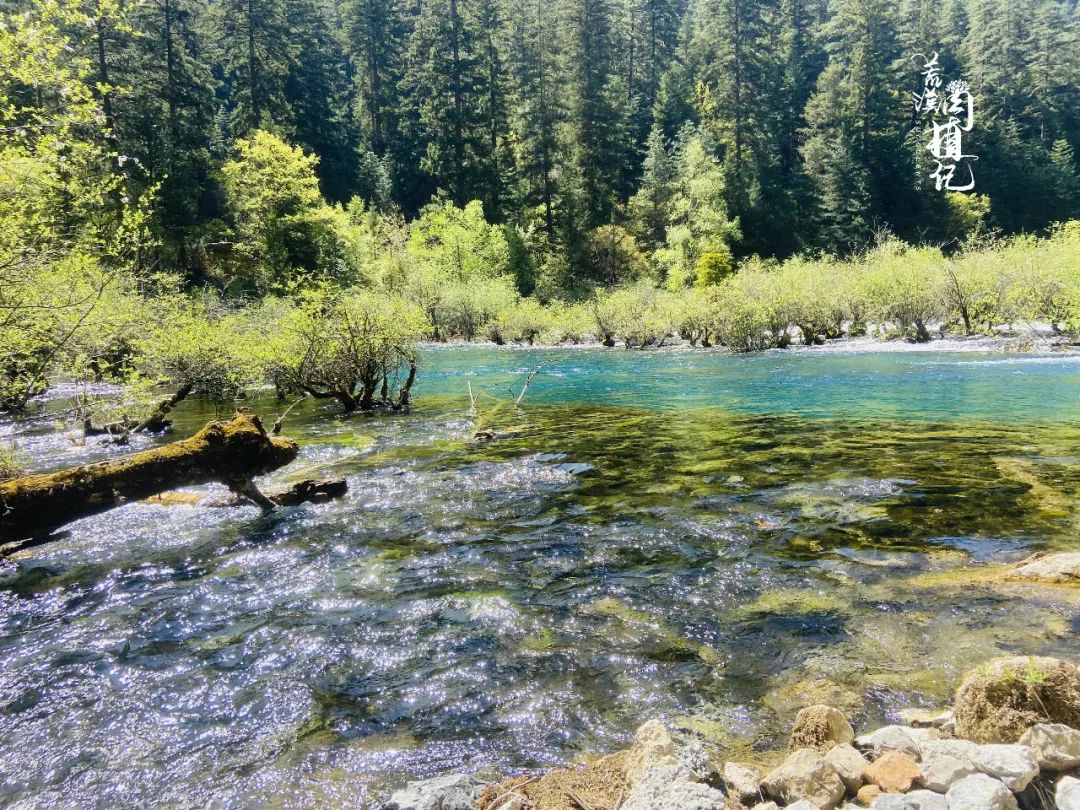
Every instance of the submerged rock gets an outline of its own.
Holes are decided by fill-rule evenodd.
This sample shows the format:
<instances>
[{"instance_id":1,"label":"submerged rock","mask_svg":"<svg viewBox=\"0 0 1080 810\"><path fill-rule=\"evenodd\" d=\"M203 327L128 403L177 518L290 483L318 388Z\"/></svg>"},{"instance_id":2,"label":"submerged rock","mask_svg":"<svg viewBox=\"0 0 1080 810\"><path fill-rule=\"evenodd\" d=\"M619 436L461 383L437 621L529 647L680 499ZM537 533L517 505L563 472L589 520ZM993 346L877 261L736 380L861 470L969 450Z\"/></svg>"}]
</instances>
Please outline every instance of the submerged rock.
<instances>
[{"instance_id":1,"label":"submerged rock","mask_svg":"<svg viewBox=\"0 0 1080 810\"><path fill-rule=\"evenodd\" d=\"M778 801L789 804L805 799L821 810L831 810L844 798L845 787L835 767L827 762L819 752L807 747L790 754L784 762L765 777L762 786L767 794Z\"/></svg>"},{"instance_id":2,"label":"submerged rock","mask_svg":"<svg viewBox=\"0 0 1080 810\"><path fill-rule=\"evenodd\" d=\"M1017 802L1011 791L1001 782L982 773L969 776L956 782L949 790L946 795L949 810L1018 810Z\"/></svg>"},{"instance_id":3,"label":"submerged rock","mask_svg":"<svg viewBox=\"0 0 1080 810\"><path fill-rule=\"evenodd\" d=\"M1039 723L1060 723L1080 729L1080 673L1075 666L1059 659L1043 657L1008 657L994 660L966 674L956 696L955 705L956 736L982 743L1015 743L1026 730Z\"/></svg>"},{"instance_id":4,"label":"submerged rock","mask_svg":"<svg viewBox=\"0 0 1080 810\"><path fill-rule=\"evenodd\" d=\"M906 708L899 712L901 720L906 724L916 728L942 728L954 718L952 710L942 711L930 710L915 708Z\"/></svg>"},{"instance_id":5,"label":"submerged rock","mask_svg":"<svg viewBox=\"0 0 1080 810\"><path fill-rule=\"evenodd\" d=\"M905 793L921 780L922 775L919 766L912 757L900 751L892 750L885 753L875 761L864 768L862 776L865 782L878 785L885 793Z\"/></svg>"},{"instance_id":6,"label":"submerged rock","mask_svg":"<svg viewBox=\"0 0 1080 810\"><path fill-rule=\"evenodd\" d=\"M410 782L405 788L395 792L383 810L472 810L484 784L474 777L466 774L452 774L425 780Z\"/></svg>"},{"instance_id":7,"label":"submerged rock","mask_svg":"<svg viewBox=\"0 0 1080 810\"><path fill-rule=\"evenodd\" d=\"M1080 584L1080 552L1050 553L1042 552L1033 555L1018 563L1010 574L1011 578L1027 579L1057 584L1075 583Z\"/></svg>"},{"instance_id":8,"label":"submerged rock","mask_svg":"<svg viewBox=\"0 0 1080 810\"><path fill-rule=\"evenodd\" d=\"M1034 750L1040 768L1044 770L1068 770L1080 766L1080 731L1064 724L1037 724L1024 733L1019 744L1028 746Z\"/></svg>"},{"instance_id":9,"label":"submerged rock","mask_svg":"<svg viewBox=\"0 0 1080 810\"><path fill-rule=\"evenodd\" d=\"M854 731L844 714L836 709L826 705L814 705L800 710L796 716L790 739L789 749L794 751L803 748L813 748L825 751L835 745L849 743L854 740Z\"/></svg>"}]
</instances>

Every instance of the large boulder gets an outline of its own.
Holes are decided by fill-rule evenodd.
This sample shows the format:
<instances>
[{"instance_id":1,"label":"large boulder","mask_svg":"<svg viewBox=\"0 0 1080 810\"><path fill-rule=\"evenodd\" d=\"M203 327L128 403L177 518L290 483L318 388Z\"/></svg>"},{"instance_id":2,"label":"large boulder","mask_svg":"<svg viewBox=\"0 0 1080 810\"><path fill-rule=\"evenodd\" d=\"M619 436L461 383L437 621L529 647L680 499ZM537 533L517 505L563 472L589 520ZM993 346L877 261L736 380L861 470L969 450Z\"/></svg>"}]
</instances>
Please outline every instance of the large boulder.
<instances>
[{"instance_id":1,"label":"large boulder","mask_svg":"<svg viewBox=\"0 0 1080 810\"><path fill-rule=\"evenodd\" d=\"M946 795L949 810L1018 810L1017 802L1011 791L1001 782L981 773L966 777L952 785Z\"/></svg>"},{"instance_id":2,"label":"large boulder","mask_svg":"<svg viewBox=\"0 0 1080 810\"><path fill-rule=\"evenodd\" d=\"M844 714L835 708L825 705L813 705L800 710L796 716L790 739L789 749L793 751L803 748L813 748L824 751L835 745L849 743L854 740L854 731Z\"/></svg>"},{"instance_id":3,"label":"large boulder","mask_svg":"<svg viewBox=\"0 0 1080 810\"><path fill-rule=\"evenodd\" d=\"M1020 744L1033 748L1041 770L1069 770L1080 766L1080 731L1064 724L1037 724L1026 731L1020 740Z\"/></svg>"},{"instance_id":4,"label":"large boulder","mask_svg":"<svg viewBox=\"0 0 1080 810\"><path fill-rule=\"evenodd\" d=\"M384 810L472 810L484 784L468 774L450 774L430 779L411 782L404 788L393 793Z\"/></svg>"},{"instance_id":5,"label":"large boulder","mask_svg":"<svg viewBox=\"0 0 1080 810\"><path fill-rule=\"evenodd\" d=\"M1035 753L1031 748L1022 745L988 744L975 747L972 757L972 762L980 771L1001 781L1012 791L1020 793L1039 773L1039 768Z\"/></svg>"},{"instance_id":6,"label":"large boulder","mask_svg":"<svg viewBox=\"0 0 1080 810\"><path fill-rule=\"evenodd\" d=\"M911 733L912 729L894 725L890 725L878 729L871 733L859 736L855 740L855 746L864 751L868 751L876 756L892 750L899 751L917 760L920 755L920 744Z\"/></svg>"},{"instance_id":7,"label":"large boulder","mask_svg":"<svg viewBox=\"0 0 1080 810\"><path fill-rule=\"evenodd\" d=\"M729 795L737 798L745 804L753 804L761 799L761 776L758 771L750 767L733 762L727 762L724 766L722 775L725 787Z\"/></svg>"},{"instance_id":8,"label":"large boulder","mask_svg":"<svg viewBox=\"0 0 1080 810\"><path fill-rule=\"evenodd\" d=\"M790 754L784 762L765 777L761 786L769 796L787 805L803 800L811 802L814 806L823 810L832 810L845 796L845 786L835 768L825 760L821 754L813 749L805 748Z\"/></svg>"},{"instance_id":9,"label":"large boulder","mask_svg":"<svg viewBox=\"0 0 1080 810\"><path fill-rule=\"evenodd\" d=\"M927 790L916 790L905 794L893 794L887 793L879 795L870 806L874 810L948 810L948 804L946 799L943 795Z\"/></svg>"},{"instance_id":10,"label":"large boulder","mask_svg":"<svg viewBox=\"0 0 1080 810\"><path fill-rule=\"evenodd\" d=\"M848 792L854 796L863 784L862 772L868 763L859 751L849 744L841 744L833 747L825 756L825 761L832 765L836 769Z\"/></svg>"},{"instance_id":11,"label":"large boulder","mask_svg":"<svg viewBox=\"0 0 1080 810\"><path fill-rule=\"evenodd\" d=\"M928 752L924 750L920 766L922 777L922 783L930 790L945 794L952 784L969 775L979 772L973 763L967 757L957 757L946 753Z\"/></svg>"},{"instance_id":12,"label":"large boulder","mask_svg":"<svg viewBox=\"0 0 1080 810\"><path fill-rule=\"evenodd\" d=\"M1009 657L994 660L966 674L955 698L955 732L958 737L982 743L1016 743L1026 730L1039 723L1059 723L1080 729L1080 673L1074 665L1058 659L1042 657Z\"/></svg>"}]
</instances>

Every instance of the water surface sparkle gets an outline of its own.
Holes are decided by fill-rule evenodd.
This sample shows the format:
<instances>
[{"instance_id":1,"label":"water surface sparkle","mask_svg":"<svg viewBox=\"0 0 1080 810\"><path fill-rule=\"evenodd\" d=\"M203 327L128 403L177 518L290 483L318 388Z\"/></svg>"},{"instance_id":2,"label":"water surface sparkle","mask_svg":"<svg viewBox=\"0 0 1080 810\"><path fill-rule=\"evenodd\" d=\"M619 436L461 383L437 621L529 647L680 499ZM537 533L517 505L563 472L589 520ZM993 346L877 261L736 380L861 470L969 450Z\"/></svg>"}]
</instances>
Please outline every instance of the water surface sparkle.
<instances>
[{"instance_id":1,"label":"water surface sparkle","mask_svg":"<svg viewBox=\"0 0 1080 810\"><path fill-rule=\"evenodd\" d=\"M134 504L74 525L67 538L0 563L0 803L17 807L258 806L288 796L295 806L372 805L403 781L467 767L489 774L544 766L622 746L639 722L654 712L723 744L770 747L804 701L821 699L849 709L862 722L882 721L904 704L940 704L967 666L1004 651L1079 656L1080 598L1074 589L1034 588L994 580L998 566L1041 548L1075 548L1080 522L1080 366L1074 358L924 352L731 356L702 352L428 350L413 413L406 417L341 419L325 404L298 407L286 431L301 441L301 458L275 479L344 475L351 491L339 502L260 515L255 508L215 509ZM45 425L0 424L44 470L114 451L73 451ZM504 390L540 357L564 357L537 378L518 412ZM464 380L498 395L481 398L479 425L501 435L495 442L473 443ZM178 413L178 434L189 433L214 414L191 402ZM259 401L254 410L274 416L281 406Z\"/></svg>"}]
</instances>

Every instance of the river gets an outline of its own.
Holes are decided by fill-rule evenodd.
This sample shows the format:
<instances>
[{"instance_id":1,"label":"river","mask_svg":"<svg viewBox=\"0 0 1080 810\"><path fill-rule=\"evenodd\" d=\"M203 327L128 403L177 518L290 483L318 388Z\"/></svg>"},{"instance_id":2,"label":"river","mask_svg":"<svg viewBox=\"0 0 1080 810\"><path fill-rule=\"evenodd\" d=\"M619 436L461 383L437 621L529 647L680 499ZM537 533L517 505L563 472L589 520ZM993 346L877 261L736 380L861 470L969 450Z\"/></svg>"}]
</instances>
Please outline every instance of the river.
<instances>
[{"instance_id":1,"label":"river","mask_svg":"<svg viewBox=\"0 0 1080 810\"><path fill-rule=\"evenodd\" d=\"M411 415L342 418L331 403L305 403L291 413L284 432L301 442L300 458L273 481L345 475L351 492L338 502L277 511L134 504L73 525L65 538L0 562L0 804L16 807L372 806L405 780L465 769L493 775L527 771L622 747L640 722L655 714L736 751L776 747L802 704L824 700L849 711L859 726L894 718L900 707L946 704L963 670L1002 652L1080 657L1080 593L1003 582L1000 567L1036 550L1080 546L1080 356L936 351L804 350L739 356L697 351L518 350L478 348L426 348ZM61 467L119 451L72 447L48 422L0 424L37 470ZM200 427L215 411L189 402L176 412L178 437ZM526 371L545 361L518 409L512 401ZM271 419L283 409L270 399L246 405ZM468 414L467 382L478 396L476 419ZM477 428L498 436L474 442Z\"/></svg>"}]
</instances>

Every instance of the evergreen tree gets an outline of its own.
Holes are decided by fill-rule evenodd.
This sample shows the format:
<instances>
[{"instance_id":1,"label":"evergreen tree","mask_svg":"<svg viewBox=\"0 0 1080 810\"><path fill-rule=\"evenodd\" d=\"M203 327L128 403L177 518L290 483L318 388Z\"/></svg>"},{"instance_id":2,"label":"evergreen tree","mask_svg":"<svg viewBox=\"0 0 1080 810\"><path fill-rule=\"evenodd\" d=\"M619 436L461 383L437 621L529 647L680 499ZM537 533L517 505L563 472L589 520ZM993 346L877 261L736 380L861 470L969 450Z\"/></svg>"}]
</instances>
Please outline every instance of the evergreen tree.
<instances>
[{"instance_id":1,"label":"evergreen tree","mask_svg":"<svg viewBox=\"0 0 1080 810\"><path fill-rule=\"evenodd\" d=\"M123 152L138 159L150 182L158 183L156 214L164 246L175 253L165 255L168 264L188 265L192 233L212 209L207 206L211 171L210 141L205 134L213 128L214 102L213 80L198 31L201 5L190 0L151 0L133 7L128 20L132 31L117 71L127 90L117 96L115 129Z\"/></svg>"},{"instance_id":2,"label":"evergreen tree","mask_svg":"<svg viewBox=\"0 0 1080 810\"><path fill-rule=\"evenodd\" d=\"M624 82L616 71L614 16L611 0L560 0L562 53L567 65L565 73L569 98L571 128L566 146L574 156L585 220L582 226L585 230L610 221L617 201L624 200L629 196L630 183L636 167L636 159L629 135L627 94Z\"/></svg>"},{"instance_id":3,"label":"evergreen tree","mask_svg":"<svg viewBox=\"0 0 1080 810\"><path fill-rule=\"evenodd\" d=\"M287 77L296 67L299 48L293 38L286 11L286 0L221 0L210 7L214 10L213 27L226 93L233 115L233 127L236 137L243 137L256 128L275 125L288 131L293 125L293 112L288 102L285 86Z\"/></svg>"},{"instance_id":4,"label":"evergreen tree","mask_svg":"<svg viewBox=\"0 0 1080 810\"><path fill-rule=\"evenodd\" d=\"M405 49L410 25L410 20L401 0L353 0L345 8L346 36L353 62L358 89L357 114L362 123L363 143L365 148L380 157L388 153L399 131L399 114L402 101L399 94L399 85L403 77Z\"/></svg>"},{"instance_id":5,"label":"evergreen tree","mask_svg":"<svg viewBox=\"0 0 1080 810\"><path fill-rule=\"evenodd\" d=\"M357 140L353 122L350 84L346 70L346 56L340 42L334 35L323 13L313 0L291 0L288 10L292 42L298 45L298 59L292 63L285 81L285 99L293 114L294 125L291 135L296 144L319 157L317 171L324 194L333 201L344 202L351 196L357 184Z\"/></svg>"}]
</instances>

